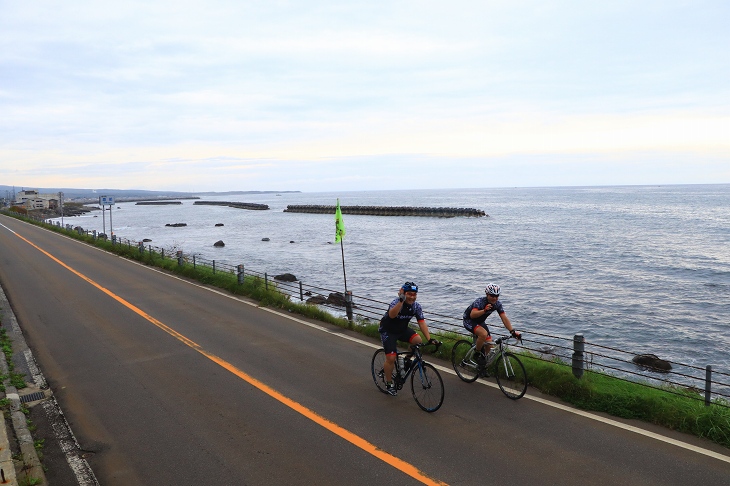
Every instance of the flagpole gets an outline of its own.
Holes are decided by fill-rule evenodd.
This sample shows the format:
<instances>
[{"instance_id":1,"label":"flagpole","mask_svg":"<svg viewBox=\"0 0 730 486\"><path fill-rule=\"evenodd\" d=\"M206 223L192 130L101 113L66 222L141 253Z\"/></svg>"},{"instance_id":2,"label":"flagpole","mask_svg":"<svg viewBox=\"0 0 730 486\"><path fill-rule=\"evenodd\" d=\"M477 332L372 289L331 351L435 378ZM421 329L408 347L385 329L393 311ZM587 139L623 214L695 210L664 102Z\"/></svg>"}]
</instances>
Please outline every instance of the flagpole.
<instances>
[{"instance_id":1,"label":"flagpole","mask_svg":"<svg viewBox=\"0 0 730 486\"><path fill-rule=\"evenodd\" d=\"M342 261L343 269L344 285L345 291L345 295L347 295L347 291L346 272L345 267L344 248L342 238L340 241L341 245Z\"/></svg>"},{"instance_id":2,"label":"flagpole","mask_svg":"<svg viewBox=\"0 0 730 486\"><path fill-rule=\"evenodd\" d=\"M353 318L352 311L352 297L350 293L347 289L346 272L344 253L344 245L343 241L345 234L345 229L342 217L339 199L337 199L337 204L335 210L335 221L336 225L335 240L340 242L342 259L344 284L345 291L344 296L348 321L352 322Z\"/></svg>"}]
</instances>

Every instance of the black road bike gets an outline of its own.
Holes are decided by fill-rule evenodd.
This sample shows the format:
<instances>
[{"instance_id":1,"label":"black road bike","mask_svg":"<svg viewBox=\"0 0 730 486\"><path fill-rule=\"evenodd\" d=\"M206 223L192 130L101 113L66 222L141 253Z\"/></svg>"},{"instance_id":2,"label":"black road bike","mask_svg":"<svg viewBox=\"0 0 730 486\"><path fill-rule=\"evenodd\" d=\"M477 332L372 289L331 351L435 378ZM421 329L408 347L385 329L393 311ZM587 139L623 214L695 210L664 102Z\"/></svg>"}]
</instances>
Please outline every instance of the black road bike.
<instances>
[{"instance_id":1,"label":"black road bike","mask_svg":"<svg viewBox=\"0 0 730 486\"><path fill-rule=\"evenodd\" d=\"M433 343L423 343L410 346L410 351L398 352L391 380L393 381L398 390L401 390L410 376L410 384L413 397L420 408L427 412L434 412L440 408L444 399L444 390L443 381L439 373L431 364L424 362L421 348L434 343L437 349L442 343L437 341ZM383 348L377 350L373 356L371 365L372 377L380 392L387 393L384 372L384 366L386 355Z\"/></svg>"}]
</instances>

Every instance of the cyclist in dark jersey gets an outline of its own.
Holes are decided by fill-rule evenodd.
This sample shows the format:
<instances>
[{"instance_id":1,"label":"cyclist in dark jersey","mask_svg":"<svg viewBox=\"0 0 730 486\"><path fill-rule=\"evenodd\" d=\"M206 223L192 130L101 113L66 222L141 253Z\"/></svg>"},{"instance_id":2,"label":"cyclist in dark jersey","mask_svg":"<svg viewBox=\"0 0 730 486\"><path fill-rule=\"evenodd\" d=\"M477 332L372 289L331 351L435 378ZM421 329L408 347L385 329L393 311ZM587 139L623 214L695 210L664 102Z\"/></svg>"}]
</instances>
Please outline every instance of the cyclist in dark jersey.
<instances>
[{"instance_id":1,"label":"cyclist in dark jersey","mask_svg":"<svg viewBox=\"0 0 730 486\"><path fill-rule=\"evenodd\" d=\"M512 336L518 339L521 337L521 333L513 329L512 325L503 308L502 304L499 300L500 286L491 283L487 285L485 290L486 296L476 299L465 311L463 315L463 324L466 329L477 337L476 348L479 353L477 357L478 364L484 364L485 356L492 347L492 340L491 335L485 323L488 316L492 313L496 311L500 317L505 328L509 331Z\"/></svg>"},{"instance_id":2,"label":"cyclist in dark jersey","mask_svg":"<svg viewBox=\"0 0 730 486\"><path fill-rule=\"evenodd\" d=\"M403 341L413 345L422 343L421 336L408 326L412 317L416 317L419 328L428 342L432 341L420 304L416 302L418 289L417 285L412 282L406 282L399 290L398 297L391 304L380 322L379 330L386 356L386 360L384 364L384 375L386 379L386 388L389 394L395 396L398 390L392 381L392 376L397 350L397 341Z\"/></svg>"}]
</instances>

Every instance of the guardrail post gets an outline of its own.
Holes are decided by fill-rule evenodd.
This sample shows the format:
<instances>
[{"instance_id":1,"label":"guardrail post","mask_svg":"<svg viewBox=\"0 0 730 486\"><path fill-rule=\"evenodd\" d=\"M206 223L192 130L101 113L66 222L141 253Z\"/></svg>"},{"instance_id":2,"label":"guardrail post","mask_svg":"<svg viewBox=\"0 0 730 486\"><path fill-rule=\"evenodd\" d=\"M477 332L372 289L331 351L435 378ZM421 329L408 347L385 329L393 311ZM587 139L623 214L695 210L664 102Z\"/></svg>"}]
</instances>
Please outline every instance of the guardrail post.
<instances>
[{"instance_id":1,"label":"guardrail post","mask_svg":"<svg viewBox=\"0 0 730 486\"><path fill-rule=\"evenodd\" d=\"M213 274L217 273L216 272L216 269L215 260L212 261L212 266Z\"/></svg>"},{"instance_id":2,"label":"guardrail post","mask_svg":"<svg viewBox=\"0 0 730 486\"><path fill-rule=\"evenodd\" d=\"M144 251L144 243L139 241L138 246L140 254L141 255L143 255Z\"/></svg>"},{"instance_id":3,"label":"guardrail post","mask_svg":"<svg viewBox=\"0 0 730 486\"><path fill-rule=\"evenodd\" d=\"M265 278L265 290L269 291L268 290L268 277L267 273L264 274Z\"/></svg>"},{"instance_id":4,"label":"guardrail post","mask_svg":"<svg viewBox=\"0 0 730 486\"><path fill-rule=\"evenodd\" d=\"M302 283L303 282L299 281L299 285L300 301L303 301L303 288Z\"/></svg>"},{"instance_id":5,"label":"guardrail post","mask_svg":"<svg viewBox=\"0 0 730 486\"><path fill-rule=\"evenodd\" d=\"M237 268L238 273L237 274L238 280L238 284L243 284L244 282L244 266L243 264L239 264Z\"/></svg>"},{"instance_id":6,"label":"guardrail post","mask_svg":"<svg viewBox=\"0 0 730 486\"><path fill-rule=\"evenodd\" d=\"M712 369L712 365L707 365L706 368L705 391L705 405L708 406L711 404L711 381Z\"/></svg>"},{"instance_id":7,"label":"guardrail post","mask_svg":"<svg viewBox=\"0 0 730 486\"><path fill-rule=\"evenodd\" d=\"M584 359L585 339L582 333L578 333L574 335L573 343L574 347L574 352L572 356L572 371L575 377L580 379L582 377L584 370Z\"/></svg>"},{"instance_id":8,"label":"guardrail post","mask_svg":"<svg viewBox=\"0 0 730 486\"><path fill-rule=\"evenodd\" d=\"M178 250L177 252L177 256L178 266L182 266L183 264L183 252L182 250Z\"/></svg>"},{"instance_id":9,"label":"guardrail post","mask_svg":"<svg viewBox=\"0 0 730 486\"><path fill-rule=\"evenodd\" d=\"M164 248L162 248L161 251L161 257L164 261L165 256L164 252Z\"/></svg>"},{"instance_id":10,"label":"guardrail post","mask_svg":"<svg viewBox=\"0 0 730 486\"><path fill-rule=\"evenodd\" d=\"M347 313L347 320L351 322L352 322L352 290L348 290L345 294L345 310Z\"/></svg>"},{"instance_id":11,"label":"guardrail post","mask_svg":"<svg viewBox=\"0 0 730 486\"><path fill-rule=\"evenodd\" d=\"M117 238L116 235L112 235L111 239L112 245L113 246L117 245L116 244L116 242Z\"/></svg>"},{"instance_id":12,"label":"guardrail post","mask_svg":"<svg viewBox=\"0 0 730 486\"><path fill-rule=\"evenodd\" d=\"M94 230L92 232L92 237L95 241L97 238L97 232L98 231Z\"/></svg>"}]
</instances>

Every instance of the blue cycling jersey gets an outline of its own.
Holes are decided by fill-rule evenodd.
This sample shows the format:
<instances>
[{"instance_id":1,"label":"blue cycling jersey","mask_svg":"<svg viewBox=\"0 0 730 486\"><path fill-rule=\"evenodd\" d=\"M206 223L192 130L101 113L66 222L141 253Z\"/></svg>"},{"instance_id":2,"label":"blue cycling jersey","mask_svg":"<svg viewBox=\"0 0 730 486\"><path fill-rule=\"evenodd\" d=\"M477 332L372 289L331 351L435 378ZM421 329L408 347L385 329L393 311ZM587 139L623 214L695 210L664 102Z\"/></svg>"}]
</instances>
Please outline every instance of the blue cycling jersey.
<instances>
[{"instance_id":1,"label":"blue cycling jersey","mask_svg":"<svg viewBox=\"0 0 730 486\"><path fill-rule=\"evenodd\" d=\"M417 321L425 321L422 309L419 303L415 301L412 306L404 302L399 314L395 318L391 318L388 313L391 308L398 304L399 300L396 297L390 305L380 322L379 332L385 331L393 333L400 333L406 330L412 317L416 317Z\"/></svg>"},{"instance_id":2,"label":"blue cycling jersey","mask_svg":"<svg viewBox=\"0 0 730 486\"><path fill-rule=\"evenodd\" d=\"M483 315L475 318L470 317L471 312L474 308L481 310L485 308L488 303L487 296L476 299L466 310L463 315L463 324L469 331L473 331L474 325L482 325L490 314L496 311L499 315L505 313L502 304L499 300L491 307L493 308Z\"/></svg>"}]
</instances>

